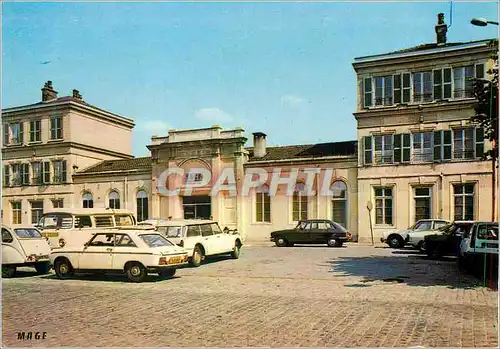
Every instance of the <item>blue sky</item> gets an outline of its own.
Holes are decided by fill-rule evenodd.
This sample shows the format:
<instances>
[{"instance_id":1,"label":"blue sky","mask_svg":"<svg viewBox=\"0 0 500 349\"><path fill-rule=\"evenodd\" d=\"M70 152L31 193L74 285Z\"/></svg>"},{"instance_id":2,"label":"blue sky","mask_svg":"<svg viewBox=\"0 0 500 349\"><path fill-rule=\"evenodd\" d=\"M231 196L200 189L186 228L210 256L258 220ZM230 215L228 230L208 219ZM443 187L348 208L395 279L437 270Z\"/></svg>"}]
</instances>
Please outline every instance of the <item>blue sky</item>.
<instances>
[{"instance_id":1,"label":"blue sky","mask_svg":"<svg viewBox=\"0 0 500 349\"><path fill-rule=\"evenodd\" d=\"M147 145L152 135L166 135L169 128L181 129L207 127L217 123L226 128L241 126L248 132L250 145L252 132L260 131L268 134L268 145L279 145L339 141L356 139L356 124L352 113L355 109L356 97L355 75L351 64L355 57L388 52L435 41L434 27L439 12L445 13L445 22L450 25L450 2L444 2L262 3L3 3L2 106L8 107L38 102L41 98L40 90L46 80L52 80L59 96L71 94L72 89L77 88L88 103L134 119L136 123L133 139L134 156L148 155ZM498 4L494 2L453 2L453 22L448 31L448 42L459 42L498 37L498 26L474 27L469 22L472 17L484 17L498 22Z\"/></svg>"}]
</instances>

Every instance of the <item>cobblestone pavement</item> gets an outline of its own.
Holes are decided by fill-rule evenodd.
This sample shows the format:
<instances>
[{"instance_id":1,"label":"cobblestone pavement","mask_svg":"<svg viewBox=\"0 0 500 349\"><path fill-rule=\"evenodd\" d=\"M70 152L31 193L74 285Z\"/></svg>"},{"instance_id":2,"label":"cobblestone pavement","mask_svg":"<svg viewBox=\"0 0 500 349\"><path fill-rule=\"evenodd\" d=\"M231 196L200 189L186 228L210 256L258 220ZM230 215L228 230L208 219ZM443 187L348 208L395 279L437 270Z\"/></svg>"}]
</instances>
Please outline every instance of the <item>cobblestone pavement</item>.
<instances>
[{"instance_id":1,"label":"cobblestone pavement","mask_svg":"<svg viewBox=\"0 0 500 349\"><path fill-rule=\"evenodd\" d=\"M483 287L475 279L457 273L455 261L430 261L411 251L352 245L343 248L309 247L278 248L274 247L248 247L243 249L239 260L218 258L197 268L179 269L174 279L159 281L152 275L143 284L133 284L120 277L79 276L70 280L57 280L54 275L39 276L24 270L16 278L3 280L3 346L135 346L246 347L250 346L285 347L311 346L324 347L393 347L432 346L494 347L498 344L497 292ZM16 336L19 331L48 332L45 340L19 341Z\"/></svg>"}]
</instances>

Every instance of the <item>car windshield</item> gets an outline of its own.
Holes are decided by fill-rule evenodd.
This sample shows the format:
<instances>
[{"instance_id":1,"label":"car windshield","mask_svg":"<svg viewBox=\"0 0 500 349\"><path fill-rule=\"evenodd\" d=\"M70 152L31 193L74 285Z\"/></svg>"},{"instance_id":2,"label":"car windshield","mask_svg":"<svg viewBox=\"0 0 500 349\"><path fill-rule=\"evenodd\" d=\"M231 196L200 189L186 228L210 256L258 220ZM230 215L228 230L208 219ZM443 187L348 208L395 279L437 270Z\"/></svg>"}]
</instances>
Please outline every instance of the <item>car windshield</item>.
<instances>
[{"instance_id":1,"label":"car windshield","mask_svg":"<svg viewBox=\"0 0 500 349\"><path fill-rule=\"evenodd\" d=\"M157 226L157 231L164 234L168 237L170 238L174 238L181 237L182 235L182 227L180 226L159 226L158 228Z\"/></svg>"},{"instance_id":2,"label":"car windshield","mask_svg":"<svg viewBox=\"0 0 500 349\"><path fill-rule=\"evenodd\" d=\"M142 234L143 235L140 235L141 239L150 247L160 247L169 246L173 246L175 245L162 236L158 234Z\"/></svg>"},{"instance_id":3,"label":"car windshield","mask_svg":"<svg viewBox=\"0 0 500 349\"><path fill-rule=\"evenodd\" d=\"M16 234L19 238L42 238L42 236L38 231L38 230L30 228L21 228L17 229L14 229L14 230Z\"/></svg>"},{"instance_id":4,"label":"car windshield","mask_svg":"<svg viewBox=\"0 0 500 349\"><path fill-rule=\"evenodd\" d=\"M451 233L456 225L452 223L450 223L446 225L439 228L438 231L445 233Z\"/></svg>"},{"instance_id":5,"label":"car windshield","mask_svg":"<svg viewBox=\"0 0 500 349\"><path fill-rule=\"evenodd\" d=\"M71 229L73 226L73 218L71 214L61 213L50 213L43 215L40 219L38 226L42 229Z\"/></svg>"},{"instance_id":6,"label":"car windshield","mask_svg":"<svg viewBox=\"0 0 500 349\"><path fill-rule=\"evenodd\" d=\"M127 214L128 215L115 215L115 219L117 227L118 226L130 226L134 225L134 220L132 216Z\"/></svg>"}]
</instances>

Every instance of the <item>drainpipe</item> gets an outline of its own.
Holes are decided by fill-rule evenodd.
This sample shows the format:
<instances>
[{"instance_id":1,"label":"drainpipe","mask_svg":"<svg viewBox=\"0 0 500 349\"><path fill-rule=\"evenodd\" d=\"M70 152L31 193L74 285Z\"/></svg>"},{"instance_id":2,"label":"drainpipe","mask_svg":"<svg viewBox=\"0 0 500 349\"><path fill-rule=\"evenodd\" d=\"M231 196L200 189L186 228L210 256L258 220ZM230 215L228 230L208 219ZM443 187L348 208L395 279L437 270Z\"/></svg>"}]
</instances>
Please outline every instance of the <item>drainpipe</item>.
<instances>
[{"instance_id":1,"label":"drainpipe","mask_svg":"<svg viewBox=\"0 0 500 349\"><path fill-rule=\"evenodd\" d=\"M440 180L439 182L438 195L439 193L438 210L438 218L442 219L443 217L443 193L442 195L443 189L443 175L442 171L439 175Z\"/></svg>"},{"instance_id":2,"label":"drainpipe","mask_svg":"<svg viewBox=\"0 0 500 349\"><path fill-rule=\"evenodd\" d=\"M124 197L124 209L127 209L128 195L127 188L128 190L128 177L125 177L124 180L124 191L123 189Z\"/></svg>"}]
</instances>

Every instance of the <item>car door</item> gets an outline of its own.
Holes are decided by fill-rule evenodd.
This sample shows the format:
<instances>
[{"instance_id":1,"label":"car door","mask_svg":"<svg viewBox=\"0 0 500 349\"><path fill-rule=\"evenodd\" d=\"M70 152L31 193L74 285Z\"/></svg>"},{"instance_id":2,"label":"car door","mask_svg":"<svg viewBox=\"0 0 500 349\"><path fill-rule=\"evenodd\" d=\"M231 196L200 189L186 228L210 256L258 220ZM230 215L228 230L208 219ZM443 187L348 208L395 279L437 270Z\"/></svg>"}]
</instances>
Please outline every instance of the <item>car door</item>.
<instances>
[{"instance_id":1,"label":"car door","mask_svg":"<svg viewBox=\"0 0 500 349\"><path fill-rule=\"evenodd\" d=\"M13 233L6 228L2 227L2 263L7 264L24 263L26 258L25 254L20 245L18 241L13 235Z\"/></svg>"},{"instance_id":2,"label":"car door","mask_svg":"<svg viewBox=\"0 0 500 349\"><path fill-rule=\"evenodd\" d=\"M128 234L120 233L116 233L114 240L115 241L112 256L112 270L123 270L126 263L134 258L135 253L137 257L138 248Z\"/></svg>"},{"instance_id":3,"label":"car door","mask_svg":"<svg viewBox=\"0 0 500 349\"><path fill-rule=\"evenodd\" d=\"M494 223L481 223L478 227L476 236L475 237L474 248L474 252L476 253L499 254L499 241L498 232L499 234L498 224Z\"/></svg>"},{"instance_id":4,"label":"car door","mask_svg":"<svg viewBox=\"0 0 500 349\"><path fill-rule=\"evenodd\" d=\"M210 224L212 231L214 234L214 247L217 252L215 253L225 253L230 252L233 250L234 246L234 238L231 234L225 233L224 234L217 223L213 223L211 224Z\"/></svg>"},{"instance_id":5,"label":"car door","mask_svg":"<svg viewBox=\"0 0 500 349\"><path fill-rule=\"evenodd\" d=\"M431 229L436 230L446 225L448 225L448 222L446 221L441 220L437 220L433 222L433 228Z\"/></svg>"},{"instance_id":6,"label":"car door","mask_svg":"<svg viewBox=\"0 0 500 349\"><path fill-rule=\"evenodd\" d=\"M311 224L311 228L308 235L309 241L312 243L324 243L325 241L325 235L328 235L328 228L326 222L319 221L317 222L312 222ZM329 233L333 232L331 229Z\"/></svg>"},{"instance_id":7,"label":"car door","mask_svg":"<svg viewBox=\"0 0 500 349\"><path fill-rule=\"evenodd\" d=\"M112 261L114 246L115 234L111 233L99 233L94 235L79 254L78 263L78 269L90 269L107 270L112 269Z\"/></svg>"},{"instance_id":8,"label":"car door","mask_svg":"<svg viewBox=\"0 0 500 349\"><path fill-rule=\"evenodd\" d=\"M217 250L218 246L214 239L218 238L215 236L210 224L201 224L200 227L202 238L202 243L205 249L205 254L208 255L212 255L218 253Z\"/></svg>"}]
</instances>

